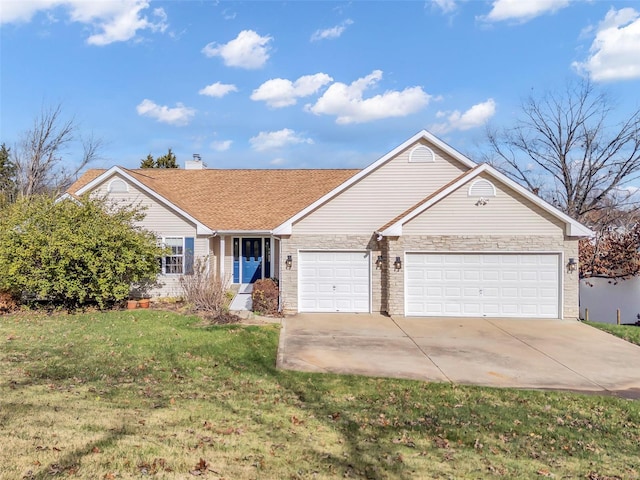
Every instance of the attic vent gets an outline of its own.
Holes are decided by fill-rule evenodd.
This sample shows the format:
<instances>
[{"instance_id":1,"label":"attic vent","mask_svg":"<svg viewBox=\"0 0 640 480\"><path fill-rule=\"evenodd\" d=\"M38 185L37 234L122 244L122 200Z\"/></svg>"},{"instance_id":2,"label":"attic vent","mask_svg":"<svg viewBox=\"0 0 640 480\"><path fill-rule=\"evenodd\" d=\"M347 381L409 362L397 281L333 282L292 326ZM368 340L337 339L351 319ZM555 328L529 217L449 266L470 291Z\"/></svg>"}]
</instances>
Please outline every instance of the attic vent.
<instances>
[{"instance_id":1,"label":"attic vent","mask_svg":"<svg viewBox=\"0 0 640 480\"><path fill-rule=\"evenodd\" d=\"M128 187L127 183L120 179L114 179L109 183L108 190L111 193L124 193L128 192Z\"/></svg>"},{"instance_id":2,"label":"attic vent","mask_svg":"<svg viewBox=\"0 0 640 480\"><path fill-rule=\"evenodd\" d=\"M435 156L432 150L426 146L420 145L412 149L409 156L409 163L431 163L435 162Z\"/></svg>"},{"instance_id":3,"label":"attic vent","mask_svg":"<svg viewBox=\"0 0 640 480\"><path fill-rule=\"evenodd\" d=\"M489 181L484 179L480 179L473 182L469 188L468 193L468 197L480 197L484 198L496 196L496 190L494 185Z\"/></svg>"}]
</instances>

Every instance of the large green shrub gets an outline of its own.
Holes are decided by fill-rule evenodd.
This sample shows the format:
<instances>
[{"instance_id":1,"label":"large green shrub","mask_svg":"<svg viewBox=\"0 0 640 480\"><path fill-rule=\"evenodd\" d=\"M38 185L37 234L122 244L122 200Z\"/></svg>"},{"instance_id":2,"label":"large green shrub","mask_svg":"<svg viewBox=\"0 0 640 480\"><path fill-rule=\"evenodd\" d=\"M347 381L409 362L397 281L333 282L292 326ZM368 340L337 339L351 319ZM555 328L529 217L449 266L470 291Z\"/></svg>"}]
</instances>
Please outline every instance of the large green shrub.
<instances>
[{"instance_id":1,"label":"large green shrub","mask_svg":"<svg viewBox=\"0 0 640 480\"><path fill-rule=\"evenodd\" d=\"M0 289L14 294L30 296L69 308L94 304L103 309L128 297L131 287L142 288L154 281L159 269L158 258L164 253L152 233L135 226L144 216L140 208L110 205L103 199L85 197L77 201L69 199L56 202L46 196L34 196L23 199L3 209L0 215Z\"/></svg>"}]
</instances>

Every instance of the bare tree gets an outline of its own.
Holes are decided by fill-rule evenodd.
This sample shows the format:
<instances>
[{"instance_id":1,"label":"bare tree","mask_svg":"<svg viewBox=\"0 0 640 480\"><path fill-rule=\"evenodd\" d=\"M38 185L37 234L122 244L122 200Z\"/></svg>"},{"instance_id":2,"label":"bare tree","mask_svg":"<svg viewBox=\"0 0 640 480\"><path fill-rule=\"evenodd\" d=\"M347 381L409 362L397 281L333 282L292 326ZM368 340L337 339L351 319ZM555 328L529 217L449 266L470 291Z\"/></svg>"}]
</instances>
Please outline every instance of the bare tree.
<instances>
[{"instance_id":1,"label":"bare tree","mask_svg":"<svg viewBox=\"0 0 640 480\"><path fill-rule=\"evenodd\" d=\"M601 226L593 223L595 219L606 220L612 212L624 213L637 208L637 196L633 196L634 189L626 189L640 174L640 108L618 123L614 122L614 105L606 93L598 90L587 80L568 84L562 92L548 92L539 97L529 96L522 105L522 114L513 128L500 131L488 130L488 138L491 148L490 162L512 178L574 218L596 227ZM608 214L600 214L606 209Z\"/></svg>"},{"instance_id":2,"label":"bare tree","mask_svg":"<svg viewBox=\"0 0 640 480\"><path fill-rule=\"evenodd\" d=\"M16 180L18 192L22 197L44 192L57 193L62 191L71 184L79 172L91 162L97 159L102 144L92 136L88 138L82 138L78 133L78 127L73 119L67 120L62 119L62 109L60 103L56 106L48 108L43 107L39 115L35 118L31 129L26 131L15 149L14 162L16 169ZM65 157L71 148L80 143L82 153L75 163L67 161Z\"/></svg>"}]
</instances>

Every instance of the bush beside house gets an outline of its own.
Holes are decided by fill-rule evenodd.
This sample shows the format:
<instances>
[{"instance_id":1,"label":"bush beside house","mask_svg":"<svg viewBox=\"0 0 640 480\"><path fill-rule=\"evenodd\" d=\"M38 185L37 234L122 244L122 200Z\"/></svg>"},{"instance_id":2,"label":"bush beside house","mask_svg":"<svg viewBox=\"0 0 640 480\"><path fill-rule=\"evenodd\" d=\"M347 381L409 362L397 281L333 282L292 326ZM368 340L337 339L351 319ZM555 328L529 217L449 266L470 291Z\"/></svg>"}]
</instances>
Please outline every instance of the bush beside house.
<instances>
[{"instance_id":1,"label":"bush beside house","mask_svg":"<svg viewBox=\"0 0 640 480\"><path fill-rule=\"evenodd\" d=\"M252 307L254 312L263 315L275 315L279 313L278 303L279 297L279 289L276 281L270 278L257 280L254 284L252 294Z\"/></svg>"},{"instance_id":2,"label":"bush beside house","mask_svg":"<svg viewBox=\"0 0 640 480\"><path fill-rule=\"evenodd\" d=\"M21 200L3 209L0 221L0 278L0 289L15 298L33 298L57 307L74 308L94 305L100 308L107 308L128 298L132 287L141 292L154 282L159 269L158 260L165 251L158 245L154 234L134 225L145 216L140 209L132 206L114 206L101 199L87 197L58 201L46 196L33 196Z\"/></svg>"}]
</instances>

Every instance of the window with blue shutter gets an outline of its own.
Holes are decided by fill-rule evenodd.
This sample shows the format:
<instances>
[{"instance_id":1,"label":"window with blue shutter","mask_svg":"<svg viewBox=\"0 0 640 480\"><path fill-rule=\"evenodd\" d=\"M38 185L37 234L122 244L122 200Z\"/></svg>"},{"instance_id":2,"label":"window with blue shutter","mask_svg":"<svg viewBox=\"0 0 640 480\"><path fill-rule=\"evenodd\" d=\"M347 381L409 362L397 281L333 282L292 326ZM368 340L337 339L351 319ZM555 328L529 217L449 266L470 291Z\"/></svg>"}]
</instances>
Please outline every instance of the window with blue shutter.
<instances>
[{"instance_id":1,"label":"window with blue shutter","mask_svg":"<svg viewBox=\"0 0 640 480\"><path fill-rule=\"evenodd\" d=\"M192 274L194 263L194 237L165 237L163 243L169 250L169 255L162 258L162 273L167 274Z\"/></svg>"},{"instance_id":2,"label":"window with blue shutter","mask_svg":"<svg viewBox=\"0 0 640 480\"><path fill-rule=\"evenodd\" d=\"M184 261L185 263L184 274L193 274L194 256L194 237L187 237L184 239L185 251L185 257Z\"/></svg>"}]
</instances>

